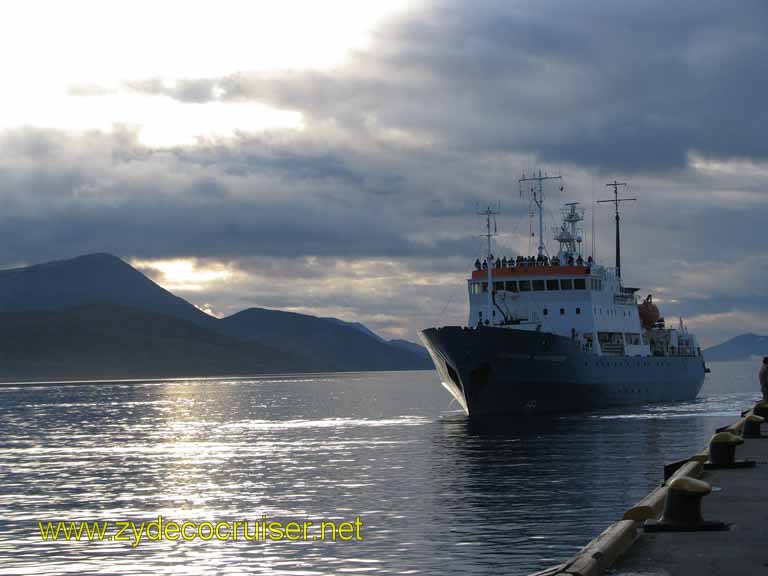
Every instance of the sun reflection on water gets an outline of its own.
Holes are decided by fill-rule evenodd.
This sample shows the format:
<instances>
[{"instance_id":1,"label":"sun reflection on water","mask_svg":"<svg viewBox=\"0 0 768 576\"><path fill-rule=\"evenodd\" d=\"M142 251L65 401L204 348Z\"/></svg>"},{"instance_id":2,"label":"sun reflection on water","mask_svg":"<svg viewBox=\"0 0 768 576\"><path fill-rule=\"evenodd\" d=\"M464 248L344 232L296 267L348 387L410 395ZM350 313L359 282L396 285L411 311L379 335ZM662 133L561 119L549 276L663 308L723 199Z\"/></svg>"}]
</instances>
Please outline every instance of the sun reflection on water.
<instances>
[{"instance_id":1,"label":"sun reflection on water","mask_svg":"<svg viewBox=\"0 0 768 576\"><path fill-rule=\"evenodd\" d=\"M0 387L0 574L211 574L450 574L525 573L560 561L576 550L658 482L663 464L700 450L711 431L736 416L755 394L736 391L704 395L695 402L611 410L517 423L472 423L454 409L433 373L363 374L59 385L11 385ZM364 542L288 542L146 541L134 549L124 542L42 542L37 531L37 520L150 520L203 521L258 519L263 514L281 520L364 518Z\"/></svg>"}]
</instances>

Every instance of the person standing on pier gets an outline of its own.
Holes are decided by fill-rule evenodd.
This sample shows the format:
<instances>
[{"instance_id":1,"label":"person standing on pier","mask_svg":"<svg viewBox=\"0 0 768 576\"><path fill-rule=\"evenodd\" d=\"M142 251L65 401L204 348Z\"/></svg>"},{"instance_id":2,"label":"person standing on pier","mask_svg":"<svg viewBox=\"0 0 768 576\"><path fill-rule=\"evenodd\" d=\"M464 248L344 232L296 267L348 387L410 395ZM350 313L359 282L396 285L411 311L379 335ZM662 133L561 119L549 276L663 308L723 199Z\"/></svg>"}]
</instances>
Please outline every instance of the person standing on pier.
<instances>
[{"instance_id":1,"label":"person standing on pier","mask_svg":"<svg viewBox=\"0 0 768 576\"><path fill-rule=\"evenodd\" d=\"M759 372L759 380L763 397L763 401L768 402L768 356L763 358L763 362Z\"/></svg>"}]
</instances>

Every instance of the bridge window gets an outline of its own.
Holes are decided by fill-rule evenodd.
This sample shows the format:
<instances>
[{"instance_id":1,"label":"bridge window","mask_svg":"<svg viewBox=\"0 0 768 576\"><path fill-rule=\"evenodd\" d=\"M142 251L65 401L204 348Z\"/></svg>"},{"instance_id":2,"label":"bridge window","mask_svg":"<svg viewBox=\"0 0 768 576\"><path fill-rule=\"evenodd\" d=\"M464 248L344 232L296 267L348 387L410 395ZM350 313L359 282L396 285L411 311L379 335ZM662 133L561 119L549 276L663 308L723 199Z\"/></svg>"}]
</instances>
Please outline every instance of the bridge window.
<instances>
[{"instance_id":1,"label":"bridge window","mask_svg":"<svg viewBox=\"0 0 768 576\"><path fill-rule=\"evenodd\" d=\"M526 292L531 290L530 283L530 281L526 280L522 280L520 281L519 282L519 291L522 292Z\"/></svg>"},{"instance_id":2,"label":"bridge window","mask_svg":"<svg viewBox=\"0 0 768 576\"><path fill-rule=\"evenodd\" d=\"M576 310L575 309L577 315L580 315L581 313L581 308L579 307L577 307Z\"/></svg>"},{"instance_id":3,"label":"bridge window","mask_svg":"<svg viewBox=\"0 0 768 576\"><path fill-rule=\"evenodd\" d=\"M561 278L560 283L561 290L572 290L573 288L573 281L570 279L562 279Z\"/></svg>"},{"instance_id":4,"label":"bridge window","mask_svg":"<svg viewBox=\"0 0 768 576\"><path fill-rule=\"evenodd\" d=\"M546 316L548 315L548 310L549 309L545 308L543 310L543 315Z\"/></svg>"},{"instance_id":5,"label":"bridge window","mask_svg":"<svg viewBox=\"0 0 768 576\"><path fill-rule=\"evenodd\" d=\"M574 289L579 290L585 290L586 288L586 283L585 279L581 278L582 279L575 279L574 282Z\"/></svg>"},{"instance_id":6,"label":"bridge window","mask_svg":"<svg viewBox=\"0 0 768 576\"><path fill-rule=\"evenodd\" d=\"M546 286L548 291L555 291L559 290L559 283L557 279L553 279L555 280L547 280L546 282Z\"/></svg>"},{"instance_id":7,"label":"bridge window","mask_svg":"<svg viewBox=\"0 0 768 576\"><path fill-rule=\"evenodd\" d=\"M641 345L641 338L640 334L636 333L625 333L625 340L628 345Z\"/></svg>"},{"instance_id":8,"label":"bridge window","mask_svg":"<svg viewBox=\"0 0 768 576\"><path fill-rule=\"evenodd\" d=\"M560 316L565 315L565 310L564 308L560 308Z\"/></svg>"},{"instance_id":9,"label":"bridge window","mask_svg":"<svg viewBox=\"0 0 768 576\"><path fill-rule=\"evenodd\" d=\"M544 291L545 289L545 284L544 280L533 280L532 283L534 292L535 291Z\"/></svg>"},{"instance_id":10,"label":"bridge window","mask_svg":"<svg viewBox=\"0 0 768 576\"><path fill-rule=\"evenodd\" d=\"M505 290L511 292L517 292L517 281L509 281L505 282Z\"/></svg>"},{"instance_id":11,"label":"bridge window","mask_svg":"<svg viewBox=\"0 0 768 576\"><path fill-rule=\"evenodd\" d=\"M494 287L494 291L500 291L504 289L504 282L498 281L496 281L493 283Z\"/></svg>"}]
</instances>

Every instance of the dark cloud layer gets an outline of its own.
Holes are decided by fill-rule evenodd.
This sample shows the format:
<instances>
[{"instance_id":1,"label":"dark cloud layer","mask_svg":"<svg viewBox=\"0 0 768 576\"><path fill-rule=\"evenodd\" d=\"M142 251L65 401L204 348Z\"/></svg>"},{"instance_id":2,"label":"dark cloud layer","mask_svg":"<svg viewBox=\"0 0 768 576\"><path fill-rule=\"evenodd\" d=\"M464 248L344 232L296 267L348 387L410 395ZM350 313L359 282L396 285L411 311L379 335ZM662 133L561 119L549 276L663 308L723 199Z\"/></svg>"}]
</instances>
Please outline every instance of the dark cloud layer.
<instances>
[{"instance_id":1,"label":"dark cloud layer","mask_svg":"<svg viewBox=\"0 0 768 576\"><path fill-rule=\"evenodd\" d=\"M346 68L324 72L271 74L245 73L219 79L183 79L171 90L154 81L133 84L133 88L195 102L216 97L215 86L223 92L222 99L250 99L304 112L315 124L331 120L352 131L366 131L372 120L384 126L434 138L447 147L473 152L534 152L544 161L581 164L607 172L682 169L690 151L723 158L767 158L768 146L759 121L768 82L768 45L764 42L768 16L768 5L759 0L748 0L729 7L718 1L640 2L536 0L527 2L438 2L381 30L371 50L361 54Z\"/></svg>"}]
</instances>

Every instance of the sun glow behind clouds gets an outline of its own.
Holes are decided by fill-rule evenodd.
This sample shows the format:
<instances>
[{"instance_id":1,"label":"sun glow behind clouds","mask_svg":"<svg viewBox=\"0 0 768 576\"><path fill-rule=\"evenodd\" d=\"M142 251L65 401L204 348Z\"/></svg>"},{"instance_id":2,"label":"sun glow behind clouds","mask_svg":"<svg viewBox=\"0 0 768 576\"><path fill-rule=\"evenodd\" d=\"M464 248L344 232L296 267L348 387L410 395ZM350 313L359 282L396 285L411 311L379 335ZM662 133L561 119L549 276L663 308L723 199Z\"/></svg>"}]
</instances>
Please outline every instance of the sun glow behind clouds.
<instances>
[{"instance_id":1,"label":"sun glow behind clouds","mask_svg":"<svg viewBox=\"0 0 768 576\"><path fill-rule=\"evenodd\" d=\"M0 129L24 124L69 130L110 129L114 123L139 126L142 141L150 145L190 144L196 136L227 136L237 131L254 131L281 127L294 129L303 127L300 112L276 110L254 104L184 104L162 97L129 93L123 85L132 80L158 79L213 78L247 70L326 68L341 65L352 51L366 47L375 24L403 7L403 1L381 3L348 0L302 1L298 0L260 1L219 0L215 2L149 1L139 0L128 3L89 0L51 1L32 0L3 7L4 28L0 40L3 104L0 110ZM94 88L86 94L71 91L72 86L88 86Z\"/></svg>"},{"instance_id":2,"label":"sun glow behind clouds","mask_svg":"<svg viewBox=\"0 0 768 576\"><path fill-rule=\"evenodd\" d=\"M226 263L202 263L194 259L172 259L168 260L132 260L131 265L138 269L146 272L161 285L169 291L200 291L211 288L213 284L219 285L228 281L236 280L240 274L238 270Z\"/></svg>"}]
</instances>

